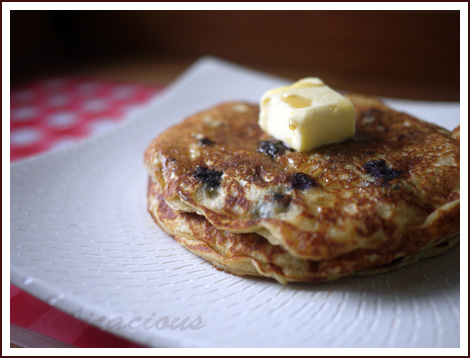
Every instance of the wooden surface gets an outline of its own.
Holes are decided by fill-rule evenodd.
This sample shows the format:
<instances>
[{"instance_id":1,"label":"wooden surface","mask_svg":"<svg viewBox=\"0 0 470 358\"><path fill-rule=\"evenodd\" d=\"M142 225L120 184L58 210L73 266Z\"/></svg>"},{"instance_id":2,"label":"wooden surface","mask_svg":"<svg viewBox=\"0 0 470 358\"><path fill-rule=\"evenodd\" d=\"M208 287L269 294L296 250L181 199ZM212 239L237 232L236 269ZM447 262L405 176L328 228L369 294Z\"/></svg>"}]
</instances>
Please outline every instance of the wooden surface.
<instances>
[{"instance_id":1,"label":"wooden surface","mask_svg":"<svg viewBox=\"0 0 470 358\"><path fill-rule=\"evenodd\" d=\"M11 83L13 87L40 77L76 74L87 76L160 84L167 84L176 77L197 58L206 55L217 56L265 72L295 80L307 76L318 76L334 88L372 95L428 100L459 100L460 74L460 11L139 11L23 11L11 12Z\"/></svg>"},{"instance_id":2,"label":"wooden surface","mask_svg":"<svg viewBox=\"0 0 470 358\"><path fill-rule=\"evenodd\" d=\"M419 80L389 76L376 76L372 74L341 74L331 70L318 71L308 66L288 66L280 64L268 64L251 61L239 61L238 64L270 74L282 77L294 81L307 76L316 76L322 78L331 88L360 93L368 95L419 100L450 101L459 101L460 95L460 89L458 85L450 83L435 81L431 79L423 79ZM45 67L33 74L22 77L18 77L16 81L11 83L13 88L32 81L46 77L55 76L77 76L137 83L160 86L168 84L176 78L198 58L196 57L181 57L163 58L142 57L133 59L98 61L50 67Z\"/></svg>"},{"instance_id":3,"label":"wooden surface","mask_svg":"<svg viewBox=\"0 0 470 358\"><path fill-rule=\"evenodd\" d=\"M459 87L451 84L437 83L431 79L416 80L403 78L389 77L379 77L367 74L359 75L341 75L332 70L317 71L307 66L289 66L274 64L265 64L256 62L247 61L238 63L263 72L295 81L303 77L312 76L318 76L333 88L348 91L377 96L422 100L453 101L459 101ZM162 59L142 58L99 64L88 65L81 68L77 68L69 72L76 75L122 81L136 82L153 85L166 85L172 81L198 58L174 58Z\"/></svg>"}]
</instances>

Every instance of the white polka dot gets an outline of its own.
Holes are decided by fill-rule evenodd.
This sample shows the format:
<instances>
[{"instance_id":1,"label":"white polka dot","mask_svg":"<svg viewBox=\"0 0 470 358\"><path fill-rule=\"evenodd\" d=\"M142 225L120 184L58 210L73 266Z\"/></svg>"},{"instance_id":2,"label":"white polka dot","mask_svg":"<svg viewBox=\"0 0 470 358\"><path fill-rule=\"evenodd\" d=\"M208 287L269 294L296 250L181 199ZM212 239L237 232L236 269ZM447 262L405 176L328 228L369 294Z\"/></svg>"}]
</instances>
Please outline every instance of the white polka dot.
<instances>
[{"instance_id":1,"label":"white polka dot","mask_svg":"<svg viewBox=\"0 0 470 358\"><path fill-rule=\"evenodd\" d=\"M48 101L50 106L54 106L54 107L67 105L66 104L70 101L69 100L67 95L53 95L55 96L51 96Z\"/></svg>"},{"instance_id":2,"label":"white polka dot","mask_svg":"<svg viewBox=\"0 0 470 358\"><path fill-rule=\"evenodd\" d=\"M82 95L89 95L95 92L99 85L97 84L99 83L91 82L87 82L89 83L84 83L79 85L78 88L78 92Z\"/></svg>"},{"instance_id":3,"label":"white polka dot","mask_svg":"<svg viewBox=\"0 0 470 358\"><path fill-rule=\"evenodd\" d=\"M105 100L99 99L96 99L87 101L83 104L83 108L88 111L93 112L101 111L107 108L107 104Z\"/></svg>"},{"instance_id":4,"label":"white polka dot","mask_svg":"<svg viewBox=\"0 0 470 358\"><path fill-rule=\"evenodd\" d=\"M123 87L118 87L113 90L113 97L117 98L118 99L125 99L129 97L135 92L134 88L126 86L121 86Z\"/></svg>"},{"instance_id":5,"label":"white polka dot","mask_svg":"<svg viewBox=\"0 0 470 358\"><path fill-rule=\"evenodd\" d=\"M49 80L45 82L45 87L49 90L53 91L58 90L64 85L66 81L63 79L52 79L54 80Z\"/></svg>"},{"instance_id":6,"label":"white polka dot","mask_svg":"<svg viewBox=\"0 0 470 358\"><path fill-rule=\"evenodd\" d=\"M27 102L32 100L33 96L33 91L31 90L20 90L22 91L18 91L12 94L12 99L17 102Z\"/></svg>"},{"instance_id":7,"label":"white polka dot","mask_svg":"<svg viewBox=\"0 0 470 358\"><path fill-rule=\"evenodd\" d=\"M53 114L49 116L48 120L48 124L53 127L61 129L64 128L69 127L76 123L77 119L76 114L72 112L61 112L59 113Z\"/></svg>"},{"instance_id":8,"label":"white polka dot","mask_svg":"<svg viewBox=\"0 0 470 358\"><path fill-rule=\"evenodd\" d=\"M26 146L31 144L35 142L40 138L41 134L39 130L35 128L31 128L25 127L27 128L20 128L16 130L11 133L10 138L11 144L18 146Z\"/></svg>"},{"instance_id":9,"label":"white polka dot","mask_svg":"<svg viewBox=\"0 0 470 358\"><path fill-rule=\"evenodd\" d=\"M27 106L29 107L22 107L12 110L11 115L12 120L15 121L26 121L30 120L36 116L37 116L37 108L32 106Z\"/></svg>"},{"instance_id":10,"label":"white polka dot","mask_svg":"<svg viewBox=\"0 0 470 358\"><path fill-rule=\"evenodd\" d=\"M116 126L116 122L108 119L100 119L100 120L90 123L90 127L92 134L99 134L104 133L108 131Z\"/></svg>"}]
</instances>

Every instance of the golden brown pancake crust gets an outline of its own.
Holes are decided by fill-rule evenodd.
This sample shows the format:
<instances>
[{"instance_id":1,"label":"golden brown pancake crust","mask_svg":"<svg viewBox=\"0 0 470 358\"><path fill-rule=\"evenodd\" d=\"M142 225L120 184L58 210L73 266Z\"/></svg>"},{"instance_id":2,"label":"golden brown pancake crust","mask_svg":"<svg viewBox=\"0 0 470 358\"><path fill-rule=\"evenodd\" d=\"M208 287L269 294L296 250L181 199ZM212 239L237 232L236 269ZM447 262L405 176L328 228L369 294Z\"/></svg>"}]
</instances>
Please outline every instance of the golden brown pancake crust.
<instances>
[{"instance_id":1,"label":"golden brown pancake crust","mask_svg":"<svg viewBox=\"0 0 470 358\"><path fill-rule=\"evenodd\" d=\"M423 258L437 255L449 249L458 242L458 238L452 238L444 241L438 245L410 256L403 253L380 255L375 254L369 250L360 250L334 259L316 262L298 258L291 255L281 247L272 245L265 239L259 235L253 233L247 234L239 234L217 229L207 221L204 217L197 214L174 210L164 201L161 190L157 184L149 180L148 195L149 212L160 227L175 238L178 242L194 253L204 258L218 268L239 275L255 275L275 278L279 283L286 283L290 281L317 282L332 280L353 275L369 275L387 272L406 266Z\"/></svg>"},{"instance_id":2,"label":"golden brown pancake crust","mask_svg":"<svg viewBox=\"0 0 470 358\"><path fill-rule=\"evenodd\" d=\"M287 150L258 127L258 106L239 102L226 103L190 117L180 124L169 129L153 141L145 153L145 162L151 177L162 187L165 200L173 208L203 214L216 228L242 233L256 232L266 238L272 245L281 245L290 255L313 260L323 260L365 249L380 255L417 252L459 232L459 141L452 139L450 132L435 125L421 121L409 115L392 110L376 99L357 95L348 95L356 109L356 136L346 142L326 146L307 152L294 152Z\"/></svg>"}]
</instances>

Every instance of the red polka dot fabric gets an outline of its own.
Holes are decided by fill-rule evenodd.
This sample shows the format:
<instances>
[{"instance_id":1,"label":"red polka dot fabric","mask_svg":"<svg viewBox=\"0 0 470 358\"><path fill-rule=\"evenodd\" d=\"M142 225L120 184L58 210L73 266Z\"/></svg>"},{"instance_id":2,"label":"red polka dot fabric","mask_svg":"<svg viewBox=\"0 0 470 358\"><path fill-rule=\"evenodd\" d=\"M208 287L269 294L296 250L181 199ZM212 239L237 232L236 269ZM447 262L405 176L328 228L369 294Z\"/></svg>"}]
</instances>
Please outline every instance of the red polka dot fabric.
<instances>
[{"instance_id":1,"label":"red polka dot fabric","mask_svg":"<svg viewBox=\"0 0 470 358\"><path fill-rule=\"evenodd\" d=\"M107 131L120 121L126 118L126 115L148 101L160 91L162 87L152 87L135 84L115 83L92 79L66 78L56 78L40 81L11 91L10 146L10 160L14 161L56 148L69 145L91 135ZM19 289L15 285L10 285L10 323L53 338L60 342L80 347L138 347L140 346L98 329L74 318L52 307ZM43 324L46 322L71 322L74 323L56 330L55 324Z\"/></svg>"},{"instance_id":2,"label":"red polka dot fabric","mask_svg":"<svg viewBox=\"0 0 470 358\"><path fill-rule=\"evenodd\" d=\"M122 120L126 114L146 102L159 91L161 87L151 87L132 84L114 83L89 79L65 78L55 78L37 82L25 87L16 89L11 92L10 147L10 157L12 161L54 148L70 145L83 138L93 134L107 131L118 121Z\"/></svg>"}]
</instances>

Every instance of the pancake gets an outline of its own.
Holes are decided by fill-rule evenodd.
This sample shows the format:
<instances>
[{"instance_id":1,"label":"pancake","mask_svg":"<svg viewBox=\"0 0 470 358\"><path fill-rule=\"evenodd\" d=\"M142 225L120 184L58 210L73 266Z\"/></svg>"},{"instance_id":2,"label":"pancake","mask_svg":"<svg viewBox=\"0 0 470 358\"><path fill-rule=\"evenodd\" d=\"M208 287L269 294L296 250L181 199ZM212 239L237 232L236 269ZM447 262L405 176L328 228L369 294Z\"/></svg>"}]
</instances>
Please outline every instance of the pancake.
<instances>
[{"instance_id":1,"label":"pancake","mask_svg":"<svg viewBox=\"0 0 470 358\"><path fill-rule=\"evenodd\" d=\"M382 257L409 256L459 234L460 195L459 186L459 144L447 130L391 109L375 98L348 94L356 109L356 135L350 140L304 152L294 152L262 131L258 125L259 106L238 102L225 103L194 115L160 135L147 148L144 161L151 178L160 186L164 200L173 209L203 215L215 228L236 233L255 233L263 237L272 245L281 247L294 257L314 261L324 261L366 250L371 256L376 255Z\"/></svg>"},{"instance_id":2,"label":"pancake","mask_svg":"<svg viewBox=\"0 0 470 358\"><path fill-rule=\"evenodd\" d=\"M310 282L319 282L332 280L353 275L364 276L388 272L411 264L421 259L437 255L448 250L458 242L459 236L444 240L437 245L426 249L407 257L400 253L389 255L373 255L367 250L358 251L334 259L316 262L295 257L279 246L272 245L260 235L252 233L246 234L239 234L215 228L204 217L197 214L174 210L164 201L162 193L157 183L149 181L148 196L148 205L149 211L156 222L163 230L174 237L176 241L192 252L200 256L221 270L241 276L245 275L260 276L272 278L283 284L291 281Z\"/></svg>"},{"instance_id":3,"label":"pancake","mask_svg":"<svg viewBox=\"0 0 470 358\"><path fill-rule=\"evenodd\" d=\"M460 141L460 125L458 125L452 132L452 138L456 139L454 140Z\"/></svg>"}]
</instances>

